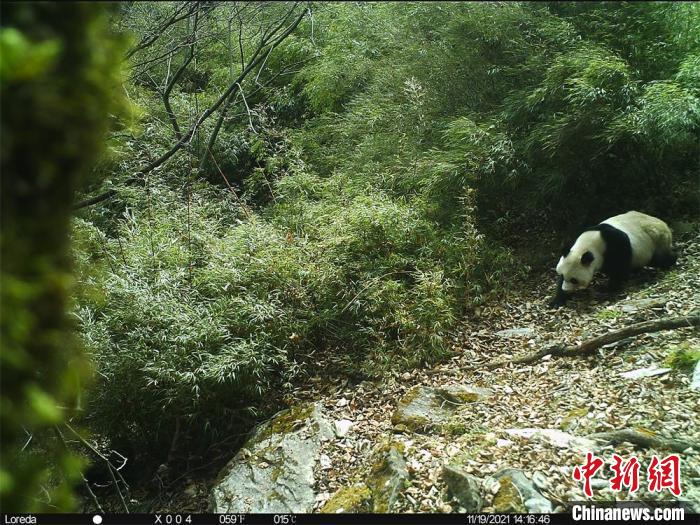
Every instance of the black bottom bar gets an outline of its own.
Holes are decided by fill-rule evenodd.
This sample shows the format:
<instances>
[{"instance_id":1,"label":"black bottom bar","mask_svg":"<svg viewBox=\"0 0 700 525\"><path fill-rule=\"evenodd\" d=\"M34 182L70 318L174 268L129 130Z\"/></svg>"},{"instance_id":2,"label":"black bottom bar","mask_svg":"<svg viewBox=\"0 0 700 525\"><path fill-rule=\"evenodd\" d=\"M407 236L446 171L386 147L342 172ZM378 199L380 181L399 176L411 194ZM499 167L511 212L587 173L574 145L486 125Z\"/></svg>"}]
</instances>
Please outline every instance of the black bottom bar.
<instances>
[{"instance_id":1,"label":"black bottom bar","mask_svg":"<svg viewBox=\"0 0 700 525\"><path fill-rule=\"evenodd\" d=\"M410 525L414 524L459 525L567 525L577 523L624 523L623 521L601 520L589 514L582 519L581 513L573 513L550 514L186 514L4 514L2 525L296 525L317 524L330 525L355 524L372 525L393 524ZM677 523L700 524L700 514L685 511L681 520L674 521L656 520L660 523ZM645 522L653 523L655 518L652 517Z\"/></svg>"}]
</instances>

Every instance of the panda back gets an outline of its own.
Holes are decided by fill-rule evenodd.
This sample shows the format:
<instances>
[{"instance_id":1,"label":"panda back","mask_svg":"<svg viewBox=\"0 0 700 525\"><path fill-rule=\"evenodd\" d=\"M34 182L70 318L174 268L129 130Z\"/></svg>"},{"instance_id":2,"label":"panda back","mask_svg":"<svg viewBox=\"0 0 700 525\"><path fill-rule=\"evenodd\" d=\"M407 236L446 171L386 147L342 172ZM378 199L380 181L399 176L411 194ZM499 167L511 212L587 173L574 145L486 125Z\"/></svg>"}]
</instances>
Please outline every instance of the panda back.
<instances>
[{"instance_id":1,"label":"panda back","mask_svg":"<svg viewBox=\"0 0 700 525\"><path fill-rule=\"evenodd\" d=\"M656 252L666 251L670 250L671 240L671 232L667 225L659 219L636 211L632 211L606 219L601 225L608 225L624 233L628 237L631 251L630 268L634 269L643 267L649 264Z\"/></svg>"}]
</instances>

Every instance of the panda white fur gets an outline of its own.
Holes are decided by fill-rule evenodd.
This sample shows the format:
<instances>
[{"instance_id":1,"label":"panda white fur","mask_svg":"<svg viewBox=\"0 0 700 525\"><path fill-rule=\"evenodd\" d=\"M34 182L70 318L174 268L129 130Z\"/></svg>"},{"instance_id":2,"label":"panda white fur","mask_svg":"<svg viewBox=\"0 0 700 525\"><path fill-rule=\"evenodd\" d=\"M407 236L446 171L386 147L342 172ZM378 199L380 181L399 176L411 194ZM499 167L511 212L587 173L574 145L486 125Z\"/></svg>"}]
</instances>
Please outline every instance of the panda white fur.
<instances>
[{"instance_id":1,"label":"panda white fur","mask_svg":"<svg viewBox=\"0 0 700 525\"><path fill-rule=\"evenodd\" d=\"M610 290L618 290L628 277L631 271L646 266L665 268L672 266L678 257L671 248L672 234L666 223L659 219L636 211L629 212L612 217L581 233L571 247L564 250L556 268L559 275L556 295L551 302L551 306L561 306L574 291L587 288L596 273L600 271L610 278Z\"/></svg>"}]
</instances>

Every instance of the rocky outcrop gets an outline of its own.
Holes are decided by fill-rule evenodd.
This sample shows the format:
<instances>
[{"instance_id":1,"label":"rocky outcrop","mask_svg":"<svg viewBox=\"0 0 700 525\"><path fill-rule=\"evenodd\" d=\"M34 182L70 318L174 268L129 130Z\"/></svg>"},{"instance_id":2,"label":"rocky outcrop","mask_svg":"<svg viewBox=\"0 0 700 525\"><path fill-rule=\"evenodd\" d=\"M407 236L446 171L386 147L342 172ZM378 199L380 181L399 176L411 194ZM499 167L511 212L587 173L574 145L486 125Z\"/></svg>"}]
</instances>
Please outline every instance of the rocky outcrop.
<instances>
[{"instance_id":1,"label":"rocky outcrop","mask_svg":"<svg viewBox=\"0 0 700 525\"><path fill-rule=\"evenodd\" d=\"M319 404L308 404L282 411L266 422L258 426L243 447L222 471L211 493L211 511L215 513L306 513L311 511L315 502L314 485L314 467L320 455L321 441L333 438L333 429L331 423L325 416Z\"/></svg>"},{"instance_id":2,"label":"rocky outcrop","mask_svg":"<svg viewBox=\"0 0 700 525\"><path fill-rule=\"evenodd\" d=\"M467 404L483 400L494 394L489 389L458 385L453 385L440 388L434 388L418 386L413 388L400 400L397 408L392 418L392 423L396 428L419 432L423 432L440 426L448 422Z\"/></svg>"}]
</instances>

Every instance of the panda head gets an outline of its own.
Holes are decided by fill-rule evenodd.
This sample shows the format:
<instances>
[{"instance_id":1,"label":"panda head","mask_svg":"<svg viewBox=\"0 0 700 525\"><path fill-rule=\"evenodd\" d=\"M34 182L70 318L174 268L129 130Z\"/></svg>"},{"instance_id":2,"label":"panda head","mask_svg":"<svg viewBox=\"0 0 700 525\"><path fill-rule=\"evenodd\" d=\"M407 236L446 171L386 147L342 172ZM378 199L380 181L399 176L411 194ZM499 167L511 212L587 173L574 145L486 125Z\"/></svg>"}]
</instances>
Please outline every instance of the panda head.
<instances>
[{"instance_id":1,"label":"panda head","mask_svg":"<svg viewBox=\"0 0 700 525\"><path fill-rule=\"evenodd\" d=\"M572 248L562 255L556 268L557 273L562 276L562 290L566 292L573 292L587 288L591 282L596 271L599 266L599 256L596 255L596 250L591 246L587 246L585 242L576 242Z\"/></svg>"}]
</instances>

